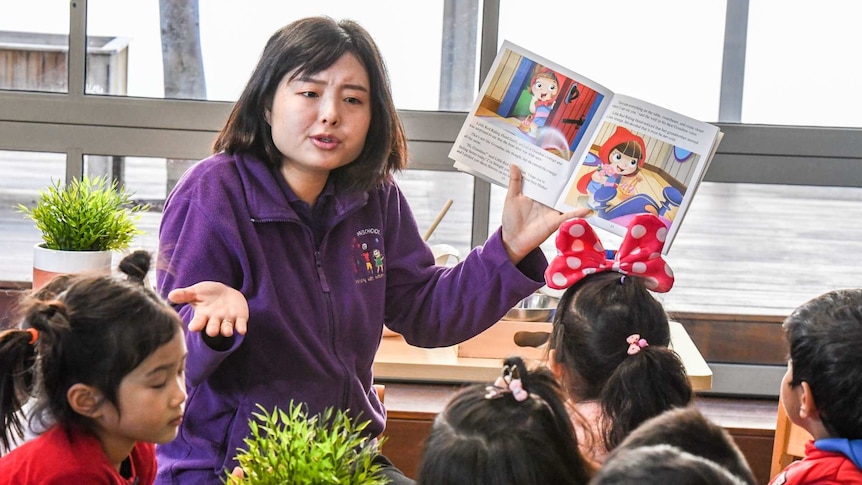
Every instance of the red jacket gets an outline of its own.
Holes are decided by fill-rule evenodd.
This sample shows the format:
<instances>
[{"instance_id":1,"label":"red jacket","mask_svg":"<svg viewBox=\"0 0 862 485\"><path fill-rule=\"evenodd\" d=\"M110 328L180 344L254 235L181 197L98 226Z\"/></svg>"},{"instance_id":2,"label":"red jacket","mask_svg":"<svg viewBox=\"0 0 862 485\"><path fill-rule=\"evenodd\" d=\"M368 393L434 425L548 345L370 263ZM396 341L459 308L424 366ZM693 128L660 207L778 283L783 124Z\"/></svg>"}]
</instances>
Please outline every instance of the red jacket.
<instances>
[{"instance_id":1,"label":"red jacket","mask_svg":"<svg viewBox=\"0 0 862 485\"><path fill-rule=\"evenodd\" d=\"M814 441L809 441L805 448L805 456L802 460L791 463L778 475L771 481L769 485L791 485L808 484L839 485L862 485L862 471L846 454L835 451L826 451L818 448Z\"/></svg>"},{"instance_id":2,"label":"red jacket","mask_svg":"<svg viewBox=\"0 0 862 485\"><path fill-rule=\"evenodd\" d=\"M129 477L125 478L119 474L108 460L97 437L87 433L78 431L67 432L67 428L56 425L38 437L16 448L0 459L0 485L66 485L70 484L81 485L152 485L155 479L156 467L155 453L153 444L140 442L135 445L128 459Z\"/></svg>"}]
</instances>

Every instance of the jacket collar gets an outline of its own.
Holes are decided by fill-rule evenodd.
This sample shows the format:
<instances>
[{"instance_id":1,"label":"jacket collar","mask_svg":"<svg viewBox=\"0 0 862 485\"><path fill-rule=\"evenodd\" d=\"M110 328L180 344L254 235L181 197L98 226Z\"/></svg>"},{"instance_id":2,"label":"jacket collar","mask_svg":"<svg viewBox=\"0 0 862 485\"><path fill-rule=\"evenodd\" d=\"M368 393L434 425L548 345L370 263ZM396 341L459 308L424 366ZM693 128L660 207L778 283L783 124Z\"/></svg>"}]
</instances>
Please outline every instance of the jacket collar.
<instances>
[{"instance_id":1,"label":"jacket collar","mask_svg":"<svg viewBox=\"0 0 862 485\"><path fill-rule=\"evenodd\" d=\"M235 154L237 168L250 216L255 220L261 221L272 220L299 220L298 216L289 204L275 177L279 175L271 169L266 163L246 153ZM335 217L340 218L366 203L369 197L367 192L359 192L343 193L335 186L333 200Z\"/></svg>"},{"instance_id":2,"label":"jacket collar","mask_svg":"<svg viewBox=\"0 0 862 485\"><path fill-rule=\"evenodd\" d=\"M815 441L815 446L822 451L828 451L837 452L843 454L854 463L856 467L862 470L862 440L851 440L840 438L828 438Z\"/></svg>"}]
</instances>

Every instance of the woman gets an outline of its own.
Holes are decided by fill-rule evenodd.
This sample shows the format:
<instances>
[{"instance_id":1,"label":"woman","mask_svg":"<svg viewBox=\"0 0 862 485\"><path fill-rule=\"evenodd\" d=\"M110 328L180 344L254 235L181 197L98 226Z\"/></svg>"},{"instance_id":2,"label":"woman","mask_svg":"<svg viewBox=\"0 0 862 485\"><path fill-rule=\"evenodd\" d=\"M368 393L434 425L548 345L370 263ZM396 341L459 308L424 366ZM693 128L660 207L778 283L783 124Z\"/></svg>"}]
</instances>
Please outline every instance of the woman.
<instances>
[{"instance_id":1,"label":"woman","mask_svg":"<svg viewBox=\"0 0 862 485\"><path fill-rule=\"evenodd\" d=\"M356 23L319 17L299 20L277 31L269 40L257 66L215 144L215 154L189 170L166 201L160 236L164 259L158 277L159 290L175 303L188 326L188 413L176 441L159 448L160 483L219 483L248 432L247 422L256 405L286 408L291 400L305 402L312 414L329 407L349 410L372 423L366 430L373 437L383 430L386 414L372 386L372 364L385 324L416 346L447 346L468 339L491 325L519 300L541 286L546 261L538 247L567 217L520 195L521 171L513 168L501 229L454 268L437 267L406 202L391 175L406 166L406 139L389 91L388 77L376 45L366 31Z\"/></svg>"}]
</instances>

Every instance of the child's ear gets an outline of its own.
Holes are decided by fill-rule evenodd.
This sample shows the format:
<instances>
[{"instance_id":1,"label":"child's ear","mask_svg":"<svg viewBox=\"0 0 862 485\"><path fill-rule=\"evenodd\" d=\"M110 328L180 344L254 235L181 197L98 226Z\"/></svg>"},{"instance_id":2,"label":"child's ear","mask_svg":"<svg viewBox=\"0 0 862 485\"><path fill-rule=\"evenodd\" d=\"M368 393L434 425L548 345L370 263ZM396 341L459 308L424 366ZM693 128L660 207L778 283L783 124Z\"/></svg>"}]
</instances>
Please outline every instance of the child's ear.
<instances>
[{"instance_id":1,"label":"child's ear","mask_svg":"<svg viewBox=\"0 0 862 485\"><path fill-rule=\"evenodd\" d=\"M559 381L562 377L562 372L561 365L555 360L556 354L556 350L550 348L548 355L547 366Z\"/></svg>"},{"instance_id":2,"label":"child's ear","mask_svg":"<svg viewBox=\"0 0 862 485\"><path fill-rule=\"evenodd\" d=\"M87 417L95 419L101 415L102 405L104 400L101 392L91 386L80 383L76 383L70 387L67 393L67 399L71 408L77 413Z\"/></svg>"},{"instance_id":3,"label":"child's ear","mask_svg":"<svg viewBox=\"0 0 862 485\"><path fill-rule=\"evenodd\" d=\"M819 420L819 414L809 383L803 380L800 386L802 394L801 394L799 414L801 419L810 419Z\"/></svg>"}]
</instances>

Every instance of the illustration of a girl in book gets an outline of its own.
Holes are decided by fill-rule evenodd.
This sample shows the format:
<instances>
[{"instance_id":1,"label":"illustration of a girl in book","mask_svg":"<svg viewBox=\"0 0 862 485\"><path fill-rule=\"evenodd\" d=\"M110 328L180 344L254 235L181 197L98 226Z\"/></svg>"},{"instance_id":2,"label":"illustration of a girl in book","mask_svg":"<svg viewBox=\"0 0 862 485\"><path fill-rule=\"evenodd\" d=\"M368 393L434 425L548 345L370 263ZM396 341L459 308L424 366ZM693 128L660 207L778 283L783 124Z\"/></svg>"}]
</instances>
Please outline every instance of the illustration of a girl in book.
<instances>
[{"instance_id":1,"label":"illustration of a girl in book","mask_svg":"<svg viewBox=\"0 0 862 485\"><path fill-rule=\"evenodd\" d=\"M625 128L617 127L615 131L599 149L599 155L600 165L595 171L582 177L577 184L580 192L589 195L588 205L596 207L595 195L603 186L615 189L617 195L625 197L632 195L636 187L644 178L639 173L646 160L646 149L643 139Z\"/></svg>"},{"instance_id":2,"label":"illustration of a girl in book","mask_svg":"<svg viewBox=\"0 0 862 485\"><path fill-rule=\"evenodd\" d=\"M548 68L542 67L534 76L531 82L529 89L532 98L529 106L531 114L524 119L519 127L521 131L536 136L537 129L544 126L553 108L560 89L560 84L558 76L555 72Z\"/></svg>"}]
</instances>

